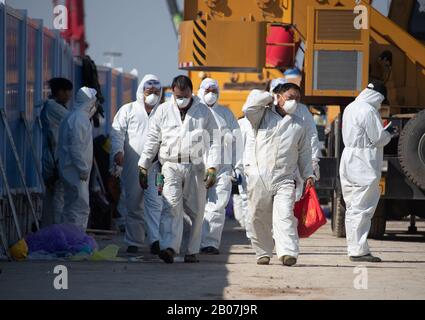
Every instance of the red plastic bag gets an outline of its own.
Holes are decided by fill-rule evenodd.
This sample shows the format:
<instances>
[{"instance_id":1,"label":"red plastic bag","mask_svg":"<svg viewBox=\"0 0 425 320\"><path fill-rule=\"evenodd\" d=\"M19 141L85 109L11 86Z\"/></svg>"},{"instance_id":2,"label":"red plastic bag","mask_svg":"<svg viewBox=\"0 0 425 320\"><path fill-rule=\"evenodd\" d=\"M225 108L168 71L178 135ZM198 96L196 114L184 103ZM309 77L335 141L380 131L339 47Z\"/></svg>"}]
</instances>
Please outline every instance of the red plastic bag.
<instances>
[{"instance_id":1,"label":"red plastic bag","mask_svg":"<svg viewBox=\"0 0 425 320\"><path fill-rule=\"evenodd\" d=\"M326 218L321 208L318 197L316 191L314 187L308 187L305 192L303 196L299 201L295 203L294 212L295 217L298 219L298 233L300 238L305 238L309 237L314 233L322 226L327 222Z\"/></svg>"}]
</instances>

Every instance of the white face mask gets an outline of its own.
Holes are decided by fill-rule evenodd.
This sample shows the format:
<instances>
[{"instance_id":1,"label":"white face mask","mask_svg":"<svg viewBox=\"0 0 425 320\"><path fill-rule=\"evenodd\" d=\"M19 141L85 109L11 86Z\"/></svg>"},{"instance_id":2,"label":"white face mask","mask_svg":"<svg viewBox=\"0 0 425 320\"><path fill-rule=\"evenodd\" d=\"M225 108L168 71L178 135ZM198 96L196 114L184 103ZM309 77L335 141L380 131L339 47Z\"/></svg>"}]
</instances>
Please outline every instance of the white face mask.
<instances>
[{"instance_id":1,"label":"white face mask","mask_svg":"<svg viewBox=\"0 0 425 320\"><path fill-rule=\"evenodd\" d=\"M186 108L189 104L191 102L191 98L175 98L176 103L179 108L182 109Z\"/></svg>"},{"instance_id":2,"label":"white face mask","mask_svg":"<svg viewBox=\"0 0 425 320\"><path fill-rule=\"evenodd\" d=\"M145 103L150 106L156 106L156 104L157 104L159 100L159 96L155 94L150 94L149 96L145 97Z\"/></svg>"},{"instance_id":3,"label":"white face mask","mask_svg":"<svg viewBox=\"0 0 425 320\"><path fill-rule=\"evenodd\" d=\"M298 104L296 100L288 100L290 101L286 101L283 107L283 110L288 114L294 114L297 109Z\"/></svg>"},{"instance_id":4,"label":"white face mask","mask_svg":"<svg viewBox=\"0 0 425 320\"><path fill-rule=\"evenodd\" d=\"M209 106L213 106L217 101L218 96L217 95L216 93L211 92L209 93L204 96L204 100L207 105Z\"/></svg>"}]
</instances>

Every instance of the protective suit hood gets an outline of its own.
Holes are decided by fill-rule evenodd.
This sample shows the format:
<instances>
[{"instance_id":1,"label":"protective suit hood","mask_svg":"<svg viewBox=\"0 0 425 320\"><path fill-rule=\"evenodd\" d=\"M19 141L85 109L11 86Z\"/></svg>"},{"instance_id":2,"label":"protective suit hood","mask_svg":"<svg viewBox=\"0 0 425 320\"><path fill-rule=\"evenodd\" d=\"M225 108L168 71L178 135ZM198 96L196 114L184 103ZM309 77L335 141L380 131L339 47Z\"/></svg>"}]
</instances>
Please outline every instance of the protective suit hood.
<instances>
[{"instance_id":1,"label":"protective suit hood","mask_svg":"<svg viewBox=\"0 0 425 320\"><path fill-rule=\"evenodd\" d=\"M156 76L152 74L148 74L146 75L145 75L138 87L136 96L137 98L137 102L144 107L145 107L144 91L144 87L147 82L150 81L154 80L160 82L159 78ZM163 90L162 88L162 84L161 83L160 97L161 98ZM153 107L155 107L160 104L160 99L159 100L155 106Z\"/></svg>"},{"instance_id":2,"label":"protective suit hood","mask_svg":"<svg viewBox=\"0 0 425 320\"><path fill-rule=\"evenodd\" d=\"M217 100L215 104L211 107L214 108L218 104L220 93L218 82L216 80L209 78L205 78L201 83L200 88L198 91L198 97L202 102L202 103L206 104L205 101L204 97L205 95L205 91L212 86L217 88L218 92Z\"/></svg>"},{"instance_id":3,"label":"protective suit hood","mask_svg":"<svg viewBox=\"0 0 425 320\"><path fill-rule=\"evenodd\" d=\"M75 103L73 106L73 110L80 110L85 112L88 114L90 114L92 108L95 103L96 103L97 99L96 97L97 91L94 89L86 87L82 87L77 93Z\"/></svg>"},{"instance_id":4,"label":"protective suit hood","mask_svg":"<svg viewBox=\"0 0 425 320\"><path fill-rule=\"evenodd\" d=\"M288 83L288 81L284 78L277 78L272 80L270 86L270 90L269 92L273 94L275 89L280 85L282 85Z\"/></svg>"},{"instance_id":5,"label":"protective suit hood","mask_svg":"<svg viewBox=\"0 0 425 320\"><path fill-rule=\"evenodd\" d=\"M368 103L376 109L380 109L382 103L385 99L385 97L380 93L374 90L366 88L360 94L356 99L356 101Z\"/></svg>"}]
</instances>

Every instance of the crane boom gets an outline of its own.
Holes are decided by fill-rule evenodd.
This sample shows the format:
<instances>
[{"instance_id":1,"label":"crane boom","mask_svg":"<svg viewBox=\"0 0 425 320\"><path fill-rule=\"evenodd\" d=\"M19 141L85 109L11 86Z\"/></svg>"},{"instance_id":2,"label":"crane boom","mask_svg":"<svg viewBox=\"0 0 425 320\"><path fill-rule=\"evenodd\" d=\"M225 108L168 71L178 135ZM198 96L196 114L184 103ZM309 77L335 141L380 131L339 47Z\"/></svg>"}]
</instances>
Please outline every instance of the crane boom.
<instances>
[{"instance_id":1,"label":"crane boom","mask_svg":"<svg viewBox=\"0 0 425 320\"><path fill-rule=\"evenodd\" d=\"M179 26L183 19L182 17L182 13L179 9L176 0L167 0L167 4L172 20L176 37L178 34Z\"/></svg>"},{"instance_id":2,"label":"crane boom","mask_svg":"<svg viewBox=\"0 0 425 320\"><path fill-rule=\"evenodd\" d=\"M77 56L85 56L88 45L86 41L85 24L85 19L84 0L66 0L65 5L68 10L68 29L61 33L62 37L70 44L73 49L73 54ZM57 0L52 0L53 6L57 6L60 2Z\"/></svg>"}]
</instances>

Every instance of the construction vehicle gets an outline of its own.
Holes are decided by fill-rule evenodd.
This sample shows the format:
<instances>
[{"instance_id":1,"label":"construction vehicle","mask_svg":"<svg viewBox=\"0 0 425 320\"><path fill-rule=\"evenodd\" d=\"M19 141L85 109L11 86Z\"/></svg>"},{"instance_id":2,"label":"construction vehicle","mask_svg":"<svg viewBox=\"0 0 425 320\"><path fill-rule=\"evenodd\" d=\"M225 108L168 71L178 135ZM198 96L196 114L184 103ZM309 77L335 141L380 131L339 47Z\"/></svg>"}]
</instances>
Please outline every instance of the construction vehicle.
<instances>
[{"instance_id":1,"label":"construction vehicle","mask_svg":"<svg viewBox=\"0 0 425 320\"><path fill-rule=\"evenodd\" d=\"M254 88L262 89L271 78L284 77L284 70L297 64L301 74L298 80L303 90L303 103L316 106L339 106L327 136L326 158L321 159L322 178L318 187L330 197L332 216L332 229L335 236L341 237L345 235L345 209L340 186L338 169L343 147L341 132L341 116L345 107L364 89L372 78L384 81L389 93L387 104L381 110L384 122L391 121L400 133L399 138L395 139L386 147L381 186L382 195L372 223L370 237L381 238L385 232L386 220L399 219L410 215L412 224L409 230L414 231L414 220L416 216L425 218L425 112L425 5L423 0L393 0L387 17L373 7L372 1L334 0L185 0L183 21L180 26L179 37L179 68L188 70L196 88L202 79L208 76L218 80L221 88L221 104L228 106L238 116L250 90ZM292 47L293 59L281 59L289 65L269 63L269 49L273 47ZM281 27L282 32L292 32L293 42L270 43L271 32Z\"/></svg>"}]
</instances>

